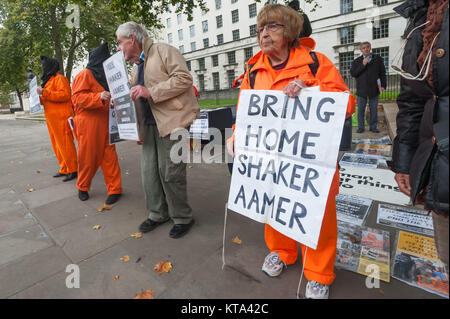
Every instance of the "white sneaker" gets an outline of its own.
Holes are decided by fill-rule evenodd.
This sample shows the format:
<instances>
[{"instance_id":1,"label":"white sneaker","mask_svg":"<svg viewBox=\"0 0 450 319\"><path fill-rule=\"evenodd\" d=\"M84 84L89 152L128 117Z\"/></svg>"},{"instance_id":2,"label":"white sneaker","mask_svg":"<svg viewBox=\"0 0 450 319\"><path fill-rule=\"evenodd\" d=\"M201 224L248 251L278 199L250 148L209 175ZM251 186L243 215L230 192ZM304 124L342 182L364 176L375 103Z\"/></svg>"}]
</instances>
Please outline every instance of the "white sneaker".
<instances>
[{"instance_id":1,"label":"white sneaker","mask_svg":"<svg viewBox=\"0 0 450 319\"><path fill-rule=\"evenodd\" d=\"M266 256L262 267L262 271L268 275L268 276L273 277L279 276L283 270L283 268L288 266L280 259L279 260L278 252L272 252Z\"/></svg>"},{"instance_id":2,"label":"white sneaker","mask_svg":"<svg viewBox=\"0 0 450 319\"><path fill-rule=\"evenodd\" d=\"M329 295L329 286L324 284L319 283L315 281L308 281L306 288L305 298L310 299L328 299Z\"/></svg>"}]
</instances>

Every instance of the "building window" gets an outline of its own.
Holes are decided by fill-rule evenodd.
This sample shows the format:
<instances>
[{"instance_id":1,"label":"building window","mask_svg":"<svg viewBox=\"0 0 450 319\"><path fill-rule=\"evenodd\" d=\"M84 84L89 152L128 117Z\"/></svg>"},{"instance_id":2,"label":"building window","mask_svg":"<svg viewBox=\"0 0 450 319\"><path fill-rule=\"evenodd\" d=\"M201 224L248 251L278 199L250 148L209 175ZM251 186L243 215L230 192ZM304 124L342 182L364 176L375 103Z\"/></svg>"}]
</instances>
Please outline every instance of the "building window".
<instances>
[{"instance_id":1,"label":"building window","mask_svg":"<svg viewBox=\"0 0 450 319\"><path fill-rule=\"evenodd\" d=\"M223 22L222 15L218 15L220 16L216 16L216 24L217 28L221 28L223 26Z\"/></svg>"},{"instance_id":2,"label":"building window","mask_svg":"<svg viewBox=\"0 0 450 319\"><path fill-rule=\"evenodd\" d=\"M238 9L235 9L237 10L233 10L231 13L232 17L232 23L235 23L239 21L239 16Z\"/></svg>"},{"instance_id":3,"label":"building window","mask_svg":"<svg viewBox=\"0 0 450 319\"><path fill-rule=\"evenodd\" d=\"M167 18L167 28L170 28L171 26L171 18Z\"/></svg>"},{"instance_id":4,"label":"building window","mask_svg":"<svg viewBox=\"0 0 450 319\"><path fill-rule=\"evenodd\" d=\"M247 48L244 49L245 61L246 61L252 57L253 55L253 48L251 47Z\"/></svg>"},{"instance_id":5,"label":"building window","mask_svg":"<svg viewBox=\"0 0 450 319\"><path fill-rule=\"evenodd\" d=\"M190 72L191 70L191 61L186 61L187 67Z\"/></svg>"},{"instance_id":6,"label":"building window","mask_svg":"<svg viewBox=\"0 0 450 319\"><path fill-rule=\"evenodd\" d=\"M203 9L201 14L204 15L208 14L206 13L208 12L204 10Z\"/></svg>"},{"instance_id":7,"label":"building window","mask_svg":"<svg viewBox=\"0 0 450 319\"><path fill-rule=\"evenodd\" d=\"M253 17L257 16L257 12L256 3L254 3L249 5L249 18L253 18Z\"/></svg>"},{"instance_id":8,"label":"building window","mask_svg":"<svg viewBox=\"0 0 450 319\"><path fill-rule=\"evenodd\" d=\"M199 66L199 70L204 70L206 69L205 64L205 58L199 58L198 61Z\"/></svg>"},{"instance_id":9,"label":"building window","mask_svg":"<svg viewBox=\"0 0 450 319\"><path fill-rule=\"evenodd\" d=\"M232 51L227 53L228 59L228 64L232 64L236 63L235 51Z\"/></svg>"},{"instance_id":10,"label":"building window","mask_svg":"<svg viewBox=\"0 0 450 319\"><path fill-rule=\"evenodd\" d=\"M374 23L373 28L373 39L377 39L389 37L389 20L387 19L383 20L381 20L377 22Z\"/></svg>"},{"instance_id":11,"label":"building window","mask_svg":"<svg viewBox=\"0 0 450 319\"><path fill-rule=\"evenodd\" d=\"M204 21L202 21L202 29L204 33L208 31L208 21L206 20Z\"/></svg>"},{"instance_id":12,"label":"building window","mask_svg":"<svg viewBox=\"0 0 450 319\"><path fill-rule=\"evenodd\" d=\"M340 73L343 78L350 77L350 71L352 63L354 59L354 52L347 52L345 53L340 53L339 56L339 69Z\"/></svg>"},{"instance_id":13,"label":"building window","mask_svg":"<svg viewBox=\"0 0 450 319\"><path fill-rule=\"evenodd\" d=\"M253 25L252 25L249 27L250 31L250 36L255 36L257 35L256 30L257 25L255 24Z\"/></svg>"},{"instance_id":14,"label":"building window","mask_svg":"<svg viewBox=\"0 0 450 319\"><path fill-rule=\"evenodd\" d=\"M205 38L204 40L203 38L203 44L204 48L208 48L209 46L209 38Z\"/></svg>"},{"instance_id":15,"label":"building window","mask_svg":"<svg viewBox=\"0 0 450 319\"><path fill-rule=\"evenodd\" d=\"M386 70L389 70L389 47L384 47L380 48L376 48L372 49L372 53L381 57L383 60L384 65Z\"/></svg>"},{"instance_id":16,"label":"building window","mask_svg":"<svg viewBox=\"0 0 450 319\"><path fill-rule=\"evenodd\" d=\"M182 22L182 15L181 14L177 14L177 22L179 26Z\"/></svg>"},{"instance_id":17,"label":"building window","mask_svg":"<svg viewBox=\"0 0 450 319\"><path fill-rule=\"evenodd\" d=\"M340 0L340 13L343 14L354 11L353 10L353 0Z\"/></svg>"},{"instance_id":18,"label":"building window","mask_svg":"<svg viewBox=\"0 0 450 319\"><path fill-rule=\"evenodd\" d=\"M232 5L233 3L237 3L238 0L231 0Z\"/></svg>"},{"instance_id":19,"label":"building window","mask_svg":"<svg viewBox=\"0 0 450 319\"><path fill-rule=\"evenodd\" d=\"M223 34L219 34L218 36L217 34L217 44L219 45L224 43L224 39Z\"/></svg>"},{"instance_id":20,"label":"building window","mask_svg":"<svg viewBox=\"0 0 450 319\"><path fill-rule=\"evenodd\" d=\"M212 63L213 67L217 67L219 64L218 59L218 55L213 55L212 58Z\"/></svg>"},{"instance_id":21,"label":"building window","mask_svg":"<svg viewBox=\"0 0 450 319\"><path fill-rule=\"evenodd\" d=\"M217 72L213 72L212 74L213 80L213 84L214 90L219 90L220 88L220 82L219 73Z\"/></svg>"},{"instance_id":22,"label":"building window","mask_svg":"<svg viewBox=\"0 0 450 319\"><path fill-rule=\"evenodd\" d=\"M388 1L386 0L373 0L373 4L379 6L387 4Z\"/></svg>"},{"instance_id":23,"label":"building window","mask_svg":"<svg viewBox=\"0 0 450 319\"><path fill-rule=\"evenodd\" d=\"M235 79L235 71L233 70L228 70L227 72L228 84L228 88L232 88L232 85Z\"/></svg>"},{"instance_id":24,"label":"building window","mask_svg":"<svg viewBox=\"0 0 450 319\"><path fill-rule=\"evenodd\" d=\"M181 29L179 30L178 31L178 40L181 41L183 40L183 30Z\"/></svg>"},{"instance_id":25,"label":"building window","mask_svg":"<svg viewBox=\"0 0 450 319\"><path fill-rule=\"evenodd\" d=\"M168 36L168 42L170 45L173 41L172 33L170 33L166 36Z\"/></svg>"},{"instance_id":26,"label":"building window","mask_svg":"<svg viewBox=\"0 0 450 319\"><path fill-rule=\"evenodd\" d=\"M195 51L196 49L196 42L191 42L190 46L191 44L191 51Z\"/></svg>"},{"instance_id":27,"label":"building window","mask_svg":"<svg viewBox=\"0 0 450 319\"><path fill-rule=\"evenodd\" d=\"M183 55L184 51L184 45L180 45L182 46L179 46L179 50Z\"/></svg>"},{"instance_id":28,"label":"building window","mask_svg":"<svg viewBox=\"0 0 450 319\"><path fill-rule=\"evenodd\" d=\"M195 26L193 25L192 24L189 28L190 33L190 37L194 37L195 35Z\"/></svg>"},{"instance_id":29,"label":"building window","mask_svg":"<svg viewBox=\"0 0 450 319\"><path fill-rule=\"evenodd\" d=\"M340 31L340 44L345 44L354 43L354 31L355 27L353 26L349 27L341 28Z\"/></svg>"},{"instance_id":30,"label":"building window","mask_svg":"<svg viewBox=\"0 0 450 319\"><path fill-rule=\"evenodd\" d=\"M221 7L221 0L215 0L215 5L216 9L220 9Z\"/></svg>"},{"instance_id":31,"label":"building window","mask_svg":"<svg viewBox=\"0 0 450 319\"><path fill-rule=\"evenodd\" d=\"M238 28L237 30L233 30L232 33L233 41L236 41L240 39L240 34Z\"/></svg>"},{"instance_id":32,"label":"building window","mask_svg":"<svg viewBox=\"0 0 450 319\"><path fill-rule=\"evenodd\" d=\"M200 92L205 91L205 84L204 75L202 74L200 75L198 75L199 85L199 90Z\"/></svg>"}]
</instances>

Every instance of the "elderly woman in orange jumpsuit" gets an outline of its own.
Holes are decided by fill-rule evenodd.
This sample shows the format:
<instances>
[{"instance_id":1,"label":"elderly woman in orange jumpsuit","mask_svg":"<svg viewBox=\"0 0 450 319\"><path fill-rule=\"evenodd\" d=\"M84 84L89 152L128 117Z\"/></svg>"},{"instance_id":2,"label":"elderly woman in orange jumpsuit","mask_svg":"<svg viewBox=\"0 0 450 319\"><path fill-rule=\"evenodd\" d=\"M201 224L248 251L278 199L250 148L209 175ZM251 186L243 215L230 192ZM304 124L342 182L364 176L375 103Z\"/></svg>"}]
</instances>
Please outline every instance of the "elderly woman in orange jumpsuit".
<instances>
[{"instance_id":1,"label":"elderly woman in orange jumpsuit","mask_svg":"<svg viewBox=\"0 0 450 319\"><path fill-rule=\"evenodd\" d=\"M37 87L37 92L40 97L41 104L44 106L46 121L52 146L60 167L59 172L52 177L60 177L65 176L64 182L71 180L77 177L77 155L72 132L69 125L68 120L73 114L73 110L71 104L71 90L69 82L67 78L59 73L59 63L55 60L41 55L41 61L43 70L42 81L42 87Z\"/></svg>"},{"instance_id":2,"label":"elderly woman in orange jumpsuit","mask_svg":"<svg viewBox=\"0 0 450 319\"><path fill-rule=\"evenodd\" d=\"M281 90L291 97L296 97L302 87L319 85L321 91L345 92L349 90L338 71L330 60L325 55L316 52L310 54L316 43L310 38L297 38L303 25L303 18L293 9L282 5L272 4L264 7L259 13L257 19L257 33L261 51L254 56L248 61L250 72L257 72L252 85L250 81L249 71L247 71L240 89ZM329 193L320 233L317 250L308 249L307 255L303 262L305 276L308 280L305 297L315 299L327 299L329 294L329 288L335 277L334 268L337 240L337 227L335 197L339 190L339 172L336 168ZM266 223L265 230L265 240L270 252L265 259L261 270L271 277L279 276L287 264L292 264L296 261L298 252L296 241L280 233ZM347 107L347 118L354 112L355 100L351 98ZM233 157L234 134L227 142L228 151ZM313 72L314 58L314 53L317 60L318 68ZM305 255L305 246L301 245L303 257Z\"/></svg>"},{"instance_id":3,"label":"elderly woman in orange jumpsuit","mask_svg":"<svg viewBox=\"0 0 450 319\"><path fill-rule=\"evenodd\" d=\"M115 203L120 197L122 192L121 181L121 173L118 159L114 145L109 145L109 105L111 97L103 68L103 62L111 56L106 42L89 53L89 60L87 68L78 73L74 80L72 87L73 91L72 100L75 110L76 115L74 119L75 128L78 144L78 176L77 187L79 191L79 199L83 201L88 200L91 182L99 167L101 167L107 188L108 194L105 204L109 205Z\"/></svg>"}]
</instances>

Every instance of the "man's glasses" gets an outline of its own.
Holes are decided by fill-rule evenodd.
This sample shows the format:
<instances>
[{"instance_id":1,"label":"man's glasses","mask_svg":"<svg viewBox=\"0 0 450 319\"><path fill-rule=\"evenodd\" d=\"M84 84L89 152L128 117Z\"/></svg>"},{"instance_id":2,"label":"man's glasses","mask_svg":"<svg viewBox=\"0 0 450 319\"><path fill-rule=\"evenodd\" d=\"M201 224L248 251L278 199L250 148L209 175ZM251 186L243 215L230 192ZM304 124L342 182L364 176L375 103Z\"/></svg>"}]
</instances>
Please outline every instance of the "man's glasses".
<instances>
[{"instance_id":1,"label":"man's glasses","mask_svg":"<svg viewBox=\"0 0 450 319\"><path fill-rule=\"evenodd\" d=\"M267 29L268 32L273 32L277 30L279 28L284 26L283 24L273 23L269 23L264 26L257 28L256 32L258 35L262 33L265 30L263 29Z\"/></svg>"}]
</instances>

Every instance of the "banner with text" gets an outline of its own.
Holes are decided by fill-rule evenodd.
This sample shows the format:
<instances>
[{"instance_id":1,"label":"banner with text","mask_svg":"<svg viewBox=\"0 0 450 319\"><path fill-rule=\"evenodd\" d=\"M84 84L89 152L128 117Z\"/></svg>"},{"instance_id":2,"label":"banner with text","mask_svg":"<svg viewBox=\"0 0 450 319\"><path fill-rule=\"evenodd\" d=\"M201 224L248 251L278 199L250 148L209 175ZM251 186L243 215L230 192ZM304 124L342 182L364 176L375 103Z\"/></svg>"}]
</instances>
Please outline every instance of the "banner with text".
<instances>
[{"instance_id":1,"label":"banner with text","mask_svg":"<svg viewBox=\"0 0 450 319\"><path fill-rule=\"evenodd\" d=\"M103 62L103 66L116 112L116 118L119 134L121 139L132 140L139 140L137 124L136 112L134 103L131 99L130 94L130 87L124 56L122 51L119 52L111 56L110 58Z\"/></svg>"},{"instance_id":2,"label":"banner with text","mask_svg":"<svg viewBox=\"0 0 450 319\"><path fill-rule=\"evenodd\" d=\"M240 93L235 132L235 156L228 202L228 208L257 221L268 224L281 233L316 250L331 182L336 170L336 164L348 99L348 93L332 92L321 92L314 90L304 89L298 97L290 98L281 91L265 90L244 90Z\"/></svg>"},{"instance_id":3,"label":"banner with text","mask_svg":"<svg viewBox=\"0 0 450 319\"><path fill-rule=\"evenodd\" d=\"M40 103L39 95L38 95L36 91L37 87L37 80L36 76L30 81L29 85L29 89L30 95L29 99L30 103L30 115L32 115L41 112L43 109Z\"/></svg>"}]
</instances>

